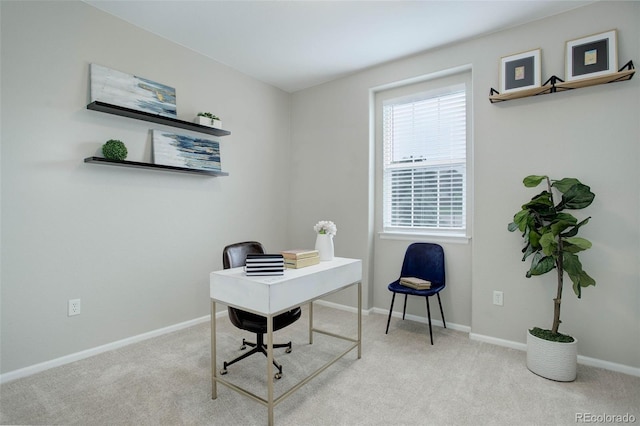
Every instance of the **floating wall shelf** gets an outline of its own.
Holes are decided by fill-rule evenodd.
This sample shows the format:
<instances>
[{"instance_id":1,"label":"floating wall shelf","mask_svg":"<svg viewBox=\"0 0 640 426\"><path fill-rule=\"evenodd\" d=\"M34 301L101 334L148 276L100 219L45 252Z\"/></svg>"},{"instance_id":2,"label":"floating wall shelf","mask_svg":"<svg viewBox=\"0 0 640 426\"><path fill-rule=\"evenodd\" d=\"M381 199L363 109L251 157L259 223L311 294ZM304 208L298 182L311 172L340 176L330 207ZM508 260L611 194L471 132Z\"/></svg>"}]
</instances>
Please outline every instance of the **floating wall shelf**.
<instances>
[{"instance_id":1,"label":"floating wall shelf","mask_svg":"<svg viewBox=\"0 0 640 426\"><path fill-rule=\"evenodd\" d=\"M635 73L635 68L631 60L617 72L602 76L588 78L566 82L554 75L540 87L501 94L491 87L489 99L491 103L502 102L515 99L558 92L580 88L603 84L630 80Z\"/></svg>"},{"instance_id":2,"label":"floating wall shelf","mask_svg":"<svg viewBox=\"0 0 640 426\"><path fill-rule=\"evenodd\" d=\"M136 110L99 101L95 101L87 105L87 109L135 119L169 126L212 135L217 136L227 136L232 132L225 130L206 126L173 118Z\"/></svg>"},{"instance_id":3,"label":"floating wall shelf","mask_svg":"<svg viewBox=\"0 0 640 426\"><path fill-rule=\"evenodd\" d=\"M147 169L151 169L183 173L200 175L217 177L218 176L228 176L229 174L224 172L194 169L172 166L130 161L124 161L112 160L100 157L88 157L83 160L86 163L100 164L125 167Z\"/></svg>"}]
</instances>

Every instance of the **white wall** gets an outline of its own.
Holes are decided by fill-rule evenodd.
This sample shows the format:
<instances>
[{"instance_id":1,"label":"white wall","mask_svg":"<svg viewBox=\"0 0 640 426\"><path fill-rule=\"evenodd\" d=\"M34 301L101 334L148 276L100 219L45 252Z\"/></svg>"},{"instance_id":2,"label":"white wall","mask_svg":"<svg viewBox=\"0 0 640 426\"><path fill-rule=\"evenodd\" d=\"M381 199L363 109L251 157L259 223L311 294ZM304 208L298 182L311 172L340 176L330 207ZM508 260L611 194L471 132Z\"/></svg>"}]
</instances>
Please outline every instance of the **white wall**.
<instances>
[{"instance_id":1,"label":"white wall","mask_svg":"<svg viewBox=\"0 0 640 426\"><path fill-rule=\"evenodd\" d=\"M599 283L585 291L580 302L568 291L564 297L562 329L578 337L580 355L640 368L640 307L640 146L640 79L493 105L486 100L490 87L497 87L499 57L541 46L544 77L563 74L564 40L618 28L620 63L640 59L640 2L603 2L517 28L417 55L289 95L78 2L1 2L1 162L2 207L1 335L0 372L10 371L208 314L208 271L220 268L222 246L242 239L259 239L272 249L314 245L313 223L324 218L337 222L336 255L365 259L365 306L387 310L391 297L385 286L397 275L407 241L379 240L375 228L373 180L374 151L370 143L370 89L382 85L468 64L473 69L474 221L472 244L444 244L448 259L448 288L442 296L447 322L471 327L474 334L523 343L526 327L551 323L552 276L526 280L517 236L505 230L514 213L532 194L519 183L527 173L546 173L555 177L574 176L591 185L598 198L587 212L594 217L583 233L595 246L583 256L585 267ZM188 120L201 109L220 114L232 135L221 139L222 163L230 177L212 178L84 164L82 158L95 154L105 140L118 137L128 144L131 160L149 160L151 148L148 130L154 125L86 110L88 99L88 64L95 62L177 87L179 117ZM65 315L69 298L82 298L82 315L70 318ZM490 304L493 289L505 291L505 307ZM424 316L424 303L415 299L408 305L409 314ZM351 301L338 295L335 301Z\"/></svg>"},{"instance_id":2,"label":"white wall","mask_svg":"<svg viewBox=\"0 0 640 426\"><path fill-rule=\"evenodd\" d=\"M365 258L369 275L368 306L387 310L392 296L385 287L398 274L407 241L379 240L370 208L375 202L370 191L372 151L370 144L369 92L372 88L468 64L473 68L473 237L470 245L444 244L448 262L448 287L442 296L447 322L470 326L475 336L523 343L529 326L551 327L554 281L552 274L528 280L524 276L527 266L520 261L521 240L506 229L516 211L535 194L522 186L522 178L529 174L548 174L554 178L576 177L592 187L597 199L586 213L594 217L581 234L592 241L595 247L581 256L586 270L598 281L597 287L585 289L581 300L577 300L568 284L563 302L561 330L578 338L580 355L632 367L640 368L640 198L640 130L639 125L640 79L492 105L488 102L489 87L499 88L499 57L542 47L542 81L554 74L564 78L564 41L617 28L620 66L630 59L640 62L640 2L601 2L553 17L380 66L294 94L292 109L292 210L298 212L291 225L292 236L301 235L307 225L302 218L319 213L336 221L339 231L335 249L338 254ZM424 302L416 300L409 305L407 312L424 317ZM492 290L504 291L504 308L492 305Z\"/></svg>"},{"instance_id":3,"label":"white wall","mask_svg":"<svg viewBox=\"0 0 640 426\"><path fill-rule=\"evenodd\" d=\"M209 314L208 272L222 267L221 256L223 245L247 239L257 239L273 250L286 249L288 202L286 187L289 176L288 159L290 136L290 95L115 18L81 2L2 2L2 100L1 168L2 178L1 372L6 372ZM200 111L210 111L222 117L224 126L232 135L221 138L222 168L231 176L215 178L86 164L82 160L99 152L101 144L111 138L122 139L129 149L129 161L149 161L151 152L150 128L170 128L87 110L89 81L88 68L94 62L176 87L179 118L190 121ZM67 318L67 299L82 298L82 315Z\"/></svg>"}]
</instances>

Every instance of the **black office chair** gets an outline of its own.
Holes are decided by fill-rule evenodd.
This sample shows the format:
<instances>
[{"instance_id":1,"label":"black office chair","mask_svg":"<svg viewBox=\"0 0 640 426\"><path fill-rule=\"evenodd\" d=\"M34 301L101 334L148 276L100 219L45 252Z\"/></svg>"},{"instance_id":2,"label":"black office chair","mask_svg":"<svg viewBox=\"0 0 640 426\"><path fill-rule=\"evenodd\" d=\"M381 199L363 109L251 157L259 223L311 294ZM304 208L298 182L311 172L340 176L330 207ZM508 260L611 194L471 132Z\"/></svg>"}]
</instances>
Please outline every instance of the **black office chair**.
<instances>
[{"instance_id":1,"label":"black office chair","mask_svg":"<svg viewBox=\"0 0 640 426\"><path fill-rule=\"evenodd\" d=\"M260 352L267 356L267 349L264 339L264 334L267 333L267 318L259 315L241 310L236 308L228 307L228 315L230 320L233 325L239 328L256 334L257 338L255 343L249 342L243 338L242 343L241 350L245 350L247 345L254 348L229 362L224 362L224 367L220 372L221 375L227 374L227 367L252 355ZM256 254L265 253L265 249L261 243L254 241L248 241L233 244L226 246L223 251L223 265L224 269L228 269L245 265L247 254ZM298 320L301 316L301 309L298 307L278 315L273 318L273 330L276 331L288 326ZM274 344L273 349L286 347L286 353L291 353L293 343L289 342L285 344ZM274 377L279 380L282 376L282 367L274 358L273 363L278 370Z\"/></svg>"},{"instance_id":2,"label":"black office chair","mask_svg":"<svg viewBox=\"0 0 640 426\"><path fill-rule=\"evenodd\" d=\"M398 293L404 294L405 298L402 319L405 319L407 300L408 295L422 296L426 298L427 312L431 344L433 346L433 340L431 318L429 302L429 297L435 295L437 296L443 323L446 329L446 325L439 292L445 288L445 260L443 248L440 245L431 243L413 243L407 248L402 267L400 277L414 277L430 281L432 288L421 290L416 289L400 284L400 278L388 285L388 289L393 293L385 335L388 333L391 316L396 295Z\"/></svg>"}]
</instances>

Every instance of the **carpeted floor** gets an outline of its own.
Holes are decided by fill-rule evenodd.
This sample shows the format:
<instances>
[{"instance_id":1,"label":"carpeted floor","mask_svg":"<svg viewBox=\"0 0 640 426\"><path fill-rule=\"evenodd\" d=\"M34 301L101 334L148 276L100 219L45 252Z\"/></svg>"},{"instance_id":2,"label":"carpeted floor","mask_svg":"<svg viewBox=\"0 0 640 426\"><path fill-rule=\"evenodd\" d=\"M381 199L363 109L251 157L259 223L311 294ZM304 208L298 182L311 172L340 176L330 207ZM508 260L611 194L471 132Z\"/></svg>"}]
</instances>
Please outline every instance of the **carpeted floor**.
<instances>
[{"instance_id":1,"label":"carpeted floor","mask_svg":"<svg viewBox=\"0 0 640 426\"><path fill-rule=\"evenodd\" d=\"M363 316L363 353L359 361L354 350L275 407L275 423L282 425L572 425L596 416L631 416L640 424L640 378L591 367L578 365L578 380L570 383L553 382L534 375L526 369L524 352L470 340L465 333L434 327L434 346L429 345L427 325L393 318L388 336L384 334L386 317L382 315ZM132 345L5 384L0 387L0 424L131 425L266 425L266 408L222 385L218 385L218 398L211 401L210 362L210 329L208 323ZM275 357L284 365L284 376L275 386L276 397L348 346L347 342L316 334L313 345L308 344L306 307L301 320L276 334L276 341L293 340L294 350L289 355L278 349ZM265 395L265 357L255 355L231 367L226 377L261 396ZM316 305L314 323L322 328L356 336L355 314ZM237 355L241 337L252 337L234 328L225 317L218 321L218 364Z\"/></svg>"}]
</instances>

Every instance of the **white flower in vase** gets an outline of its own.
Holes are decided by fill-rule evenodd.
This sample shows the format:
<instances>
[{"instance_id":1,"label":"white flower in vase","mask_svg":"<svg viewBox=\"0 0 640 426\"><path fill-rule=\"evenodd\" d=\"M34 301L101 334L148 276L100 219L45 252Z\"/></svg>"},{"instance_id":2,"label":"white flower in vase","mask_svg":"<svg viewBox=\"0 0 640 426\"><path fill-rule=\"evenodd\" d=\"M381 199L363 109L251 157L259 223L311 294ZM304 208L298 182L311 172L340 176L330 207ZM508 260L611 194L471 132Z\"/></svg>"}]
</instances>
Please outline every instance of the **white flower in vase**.
<instances>
[{"instance_id":1,"label":"white flower in vase","mask_svg":"<svg viewBox=\"0 0 640 426\"><path fill-rule=\"evenodd\" d=\"M319 234L327 234L331 236L335 236L337 232L337 228L334 222L330 221L319 221L314 227L314 231Z\"/></svg>"},{"instance_id":2,"label":"white flower in vase","mask_svg":"<svg viewBox=\"0 0 640 426\"><path fill-rule=\"evenodd\" d=\"M334 255L334 249L333 238L337 232L337 226L331 221L320 221L314 226L314 230L317 234L315 249L318 250L321 261L329 261L333 259Z\"/></svg>"}]
</instances>

